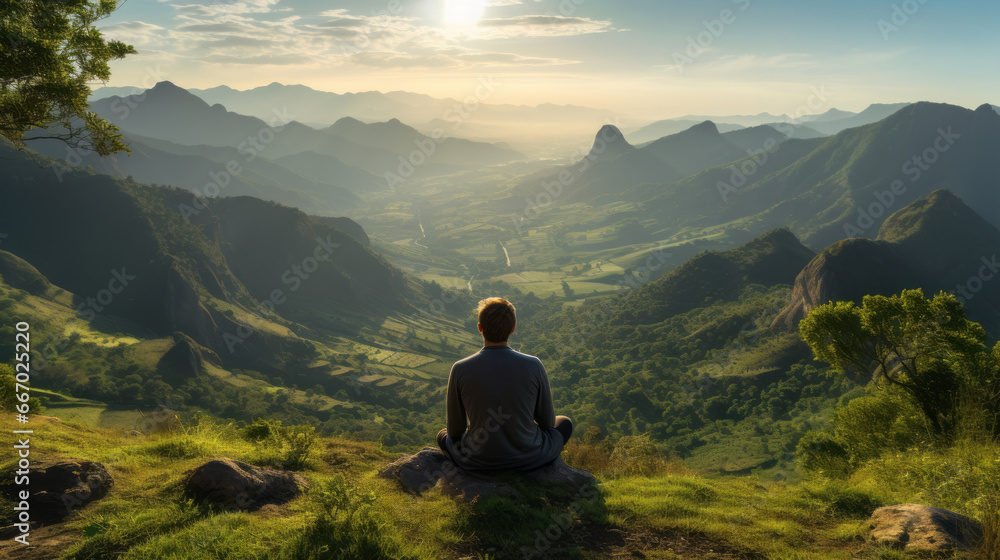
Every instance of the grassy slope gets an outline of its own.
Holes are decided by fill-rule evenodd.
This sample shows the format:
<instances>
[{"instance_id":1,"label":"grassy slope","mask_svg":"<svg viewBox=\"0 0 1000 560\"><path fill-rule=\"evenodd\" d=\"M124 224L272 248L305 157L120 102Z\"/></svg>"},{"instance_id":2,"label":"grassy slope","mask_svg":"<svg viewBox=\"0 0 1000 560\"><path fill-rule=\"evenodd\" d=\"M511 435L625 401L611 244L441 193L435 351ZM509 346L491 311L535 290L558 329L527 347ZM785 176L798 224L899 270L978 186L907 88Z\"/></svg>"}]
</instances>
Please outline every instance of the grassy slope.
<instances>
[{"instance_id":1,"label":"grassy slope","mask_svg":"<svg viewBox=\"0 0 1000 560\"><path fill-rule=\"evenodd\" d=\"M961 453L889 459L848 481L809 482L793 485L751 477L708 479L662 463L644 474L603 473L602 496L585 504L554 495L547 497L529 494L528 503L494 498L467 509L434 491L415 498L376 476L376 470L395 457L372 444L320 438L301 473L310 483L311 491L281 506L267 506L256 512L212 512L180 499L183 472L210 459L223 456L258 464L279 461L286 452L273 442L253 443L240 437L236 426L194 421L173 433L137 435L121 430L96 429L46 416L33 416L33 460L86 459L104 462L116 480L110 495L72 515L64 524L34 531L35 542L43 546L47 538L59 544L58 557L71 558L526 558L533 549L537 558L811 558L895 558L896 552L867 549L864 544L865 520L875 505L914 500L961 510L975 507L977 491L985 491L985 481L1000 474L1000 450L995 446L966 447ZM318 489L341 473L362 493L375 492L375 501L348 524L343 515L325 525L316 502ZM6 542L0 545L1 556L23 559L26 552ZM878 483L891 470L903 476L892 486ZM565 511L578 512L569 531L563 531ZM548 530L555 540L538 539ZM951 491L940 483L951 480ZM11 473L9 460L2 472ZM935 491L920 492L918 485Z\"/></svg>"}]
</instances>

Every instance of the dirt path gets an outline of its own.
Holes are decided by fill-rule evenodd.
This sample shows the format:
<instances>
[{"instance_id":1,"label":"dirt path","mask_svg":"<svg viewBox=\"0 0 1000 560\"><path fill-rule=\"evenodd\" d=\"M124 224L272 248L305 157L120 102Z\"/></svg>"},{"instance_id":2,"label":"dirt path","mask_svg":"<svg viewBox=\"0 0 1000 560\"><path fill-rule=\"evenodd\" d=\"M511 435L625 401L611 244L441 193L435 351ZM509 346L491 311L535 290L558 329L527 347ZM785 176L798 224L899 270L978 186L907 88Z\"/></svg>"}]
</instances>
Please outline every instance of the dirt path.
<instances>
[{"instance_id":1,"label":"dirt path","mask_svg":"<svg viewBox=\"0 0 1000 560\"><path fill-rule=\"evenodd\" d=\"M65 523L59 523L31 530L28 537L29 545L25 546L19 542L13 540L14 534L9 535L4 534L4 539L0 543L0 558L16 560L45 560L58 558L66 549L80 541L82 537L78 531L69 529Z\"/></svg>"}]
</instances>

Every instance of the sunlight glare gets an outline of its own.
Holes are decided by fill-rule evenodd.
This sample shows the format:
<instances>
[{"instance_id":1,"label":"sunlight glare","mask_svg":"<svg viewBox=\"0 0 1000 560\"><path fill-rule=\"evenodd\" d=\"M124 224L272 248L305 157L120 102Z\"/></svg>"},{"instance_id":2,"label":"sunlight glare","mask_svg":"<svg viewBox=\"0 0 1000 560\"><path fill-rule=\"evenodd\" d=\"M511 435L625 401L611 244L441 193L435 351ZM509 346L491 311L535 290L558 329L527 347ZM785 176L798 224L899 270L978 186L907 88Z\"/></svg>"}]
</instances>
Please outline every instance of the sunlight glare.
<instances>
[{"instance_id":1,"label":"sunlight glare","mask_svg":"<svg viewBox=\"0 0 1000 560\"><path fill-rule=\"evenodd\" d=\"M446 0L445 4L444 23L448 25L475 25L481 18L487 4L488 0Z\"/></svg>"}]
</instances>

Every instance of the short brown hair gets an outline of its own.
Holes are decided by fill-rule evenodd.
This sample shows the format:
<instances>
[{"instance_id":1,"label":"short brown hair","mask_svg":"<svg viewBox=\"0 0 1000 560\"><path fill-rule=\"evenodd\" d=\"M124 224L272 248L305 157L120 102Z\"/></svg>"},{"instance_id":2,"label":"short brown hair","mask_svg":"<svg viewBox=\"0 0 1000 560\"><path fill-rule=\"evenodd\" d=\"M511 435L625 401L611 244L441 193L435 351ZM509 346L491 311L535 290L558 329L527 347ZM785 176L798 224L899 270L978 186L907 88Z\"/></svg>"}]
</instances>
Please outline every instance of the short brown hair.
<instances>
[{"instance_id":1,"label":"short brown hair","mask_svg":"<svg viewBox=\"0 0 1000 560\"><path fill-rule=\"evenodd\" d=\"M506 342L516 323L516 311L514 306L506 299L499 297L491 297L480 301L477 310L479 323L482 327L482 333L485 340L492 343Z\"/></svg>"}]
</instances>

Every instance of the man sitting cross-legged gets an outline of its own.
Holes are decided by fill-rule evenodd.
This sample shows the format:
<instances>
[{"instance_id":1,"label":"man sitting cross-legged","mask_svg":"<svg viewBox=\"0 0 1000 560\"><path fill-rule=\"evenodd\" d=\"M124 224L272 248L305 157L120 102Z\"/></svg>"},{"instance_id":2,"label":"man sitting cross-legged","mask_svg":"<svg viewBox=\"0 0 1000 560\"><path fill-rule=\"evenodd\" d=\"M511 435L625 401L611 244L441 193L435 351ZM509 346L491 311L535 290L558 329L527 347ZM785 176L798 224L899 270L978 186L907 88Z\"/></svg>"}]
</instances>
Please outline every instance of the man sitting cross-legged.
<instances>
[{"instance_id":1,"label":"man sitting cross-legged","mask_svg":"<svg viewBox=\"0 0 1000 560\"><path fill-rule=\"evenodd\" d=\"M515 307L505 299L496 297L482 300L478 306L479 328L484 340L484 347L476 353L455 363L451 369L447 391L447 428L440 431L437 437L438 445L462 468L469 470L504 470L527 471L550 463L557 458L572 432L572 422L568 417L555 415L551 392L545 368L538 358L515 351L506 344L516 325Z\"/></svg>"}]
</instances>

